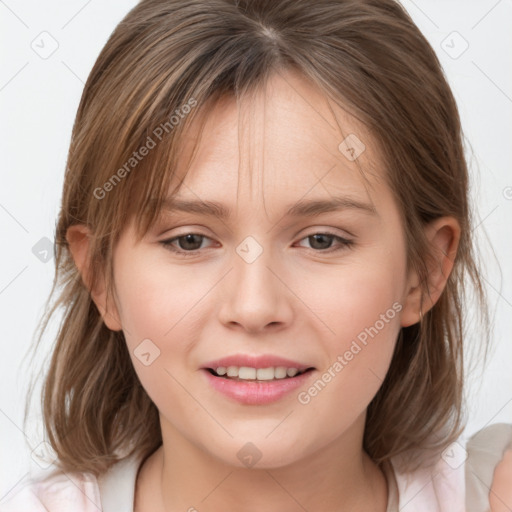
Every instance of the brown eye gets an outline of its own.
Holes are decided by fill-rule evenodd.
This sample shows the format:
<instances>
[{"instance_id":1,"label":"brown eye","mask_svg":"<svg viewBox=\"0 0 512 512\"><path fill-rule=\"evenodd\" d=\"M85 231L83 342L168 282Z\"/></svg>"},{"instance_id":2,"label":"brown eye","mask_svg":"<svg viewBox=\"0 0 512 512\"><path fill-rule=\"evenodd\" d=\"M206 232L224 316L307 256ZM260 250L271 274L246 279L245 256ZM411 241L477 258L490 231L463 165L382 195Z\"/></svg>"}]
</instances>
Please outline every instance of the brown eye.
<instances>
[{"instance_id":1,"label":"brown eye","mask_svg":"<svg viewBox=\"0 0 512 512\"><path fill-rule=\"evenodd\" d=\"M352 246L354 242L334 234L326 232L316 233L309 235L301 240L307 240L310 245L310 248L316 252L335 252ZM339 246L332 248L334 241L337 241Z\"/></svg>"},{"instance_id":2,"label":"brown eye","mask_svg":"<svg viewBox=\"0 0 512 512\"><path fill-rule=\"evenodd\" d=\"M203 239L202 235L192 234L186 234L175 239L178 243L179 248L185 250L196 250L200 248L202 243L202 239Z\"/></svg>"},{"instance_id":3,"label":"brown eye","mask_svg":"<svg viewBox=\"0 0 512 512\"><path fill-rule=\"evenodd\" d=\"M171 238L160 242L164 247L173 252L187 256L193 256L198 251L205 247L201 247L204 240L209 240L209 238L204 235L193 233L186 233L186 234Z\"/></svg>"},{"instance_id":4,"label":"brown eye","mask_svg":"<svg viewBox=\"0 0 512 512\"><path fill-rule=\"evenodd\" d=\"M335 238L331 235L325 234L315 234L307 237L312 247L312 248L321 250L330 248Z\"/></svg>"}]
</instances>

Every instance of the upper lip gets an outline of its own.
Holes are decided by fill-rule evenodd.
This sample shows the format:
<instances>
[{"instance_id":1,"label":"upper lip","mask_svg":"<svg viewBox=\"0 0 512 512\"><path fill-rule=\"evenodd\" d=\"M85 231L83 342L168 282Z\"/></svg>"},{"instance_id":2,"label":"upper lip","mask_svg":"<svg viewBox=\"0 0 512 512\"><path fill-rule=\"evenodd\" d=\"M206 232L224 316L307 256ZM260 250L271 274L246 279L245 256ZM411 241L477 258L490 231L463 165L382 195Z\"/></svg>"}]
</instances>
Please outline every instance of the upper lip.
<instances>
[{"instance_id":1,"label":"upper lip","mask_svg":"<svg viewBox=\"0 0 512 512\"><path fill-rule=\"evenodd\" d=\"M216 368L233 366L238 367L249 367L258 369L262 368L277 367L296 368L300 371L302 371L313 367L312 366L288 359L269 354L259 355L236 354L211 361L206 363L202 368L215 370Z\"/></svg>"}]
</instances>

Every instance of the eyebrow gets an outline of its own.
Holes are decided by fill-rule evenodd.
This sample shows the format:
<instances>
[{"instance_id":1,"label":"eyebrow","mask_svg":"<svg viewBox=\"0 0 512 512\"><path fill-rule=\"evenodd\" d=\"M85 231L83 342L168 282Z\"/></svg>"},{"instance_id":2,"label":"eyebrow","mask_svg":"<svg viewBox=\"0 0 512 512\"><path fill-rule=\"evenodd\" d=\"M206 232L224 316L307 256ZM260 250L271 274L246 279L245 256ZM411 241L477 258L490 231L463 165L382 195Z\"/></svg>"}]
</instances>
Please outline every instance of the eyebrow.
<instances>
[{"instance_id":1,"label":"eyebrow","mask_svg":"<svg viewBox=\"0 0 512 512\"><path fill-rule=\"evenodd\" d=\"M311 217L325 213L346 210L356 210L370 215L379 216L373 204L366 203L347 196L341 197L333 197L329 199L317 200L301 200L289 206L283 217ZM205 200L201 201L180 199L171 197L165 199L162 206L162 210L169 212L182 211L184 212L217 217L222 220L226 220L231 216L232 212L230 208L218 202Z\"/></svg>"}]
</instances>

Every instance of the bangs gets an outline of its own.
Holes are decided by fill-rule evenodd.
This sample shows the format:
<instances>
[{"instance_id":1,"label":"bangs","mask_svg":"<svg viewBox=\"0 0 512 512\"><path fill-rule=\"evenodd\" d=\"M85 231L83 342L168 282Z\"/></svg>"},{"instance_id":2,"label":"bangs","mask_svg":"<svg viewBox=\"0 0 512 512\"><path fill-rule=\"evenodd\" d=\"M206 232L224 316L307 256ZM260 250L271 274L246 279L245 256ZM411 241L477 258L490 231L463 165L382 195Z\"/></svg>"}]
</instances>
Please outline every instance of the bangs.
<instances>
[{"instance_id":1,"label":"bangs","mask_svg":"<svg viewBox=\"0 0 512 512\"><path fill-rule=\"evenodd\" d=\"M216 90L208 96L199 97L191 95L181 106L165 112L164 117L151 122L142 130L136 143L127 151L130 155L145 153L144 157L139 162L133 155L119 167L119 173L126 176L125 182L118 188L119 197L117 221L111 233L116 239L130 221L134 221L136 241L139 242L147 233L160 214L166 200L170 199L180 191L200 148L205 127L219 103L226 101L236 102L240 113L240 102L252 103L256 95L262 91L273 73L269 70L258 83L252 83L243 92L232 90ZM363 168L360 159L353 160L370 201L373 205L370 191L374 187L368 176L379 179L378 163L368 158ZM366 134L377 148L381 146L373 136L370 129L342 103L328 94L318 83L312 82L328 101L333 101L353 120L357 120L359 126L367 130ZM342 124L329 102L329 106L342 140L348 135L343 133ZM288 70L298 71L301 79L312 80L294 66L289 66ZM383 172L384 176L387 182L387 172ZM129 170L130 165L134 166L133 171Z\"/></svg>"},{"instance_id":2,"label":"bangs","mask_svg":"<svg viewBox=\"0 0 512 512\"><path fill-rule=\"evenodd\" d=\"M232 91L217 90L208 96L198 97L193 95L181 106L167 113L163 121L153 123L152 128L146 127L134 152L148 147L147 155L140 161L125 183L126 190L119 190L119 222L114 230L118 236L129 221L134 220L136 240L140 241L147 233L161 211L165 201L179 192L201 145L204 129L217 102L224 100L240 101L240 96L248 96L251 91L247 90L243 94ZM181 118L176 112L185 114ZM252 92L258 87L253 84Z\"/></svg>"},{"instance_id":3,"label":"bangs","mask_svg":"<svg viewBox=\"0 0 512 512\"><path fill-rule=\"evenodd\" d=\"M164 120L145 130L144 139L151 148L146 156L126 183L127 189L123 194L121 205L123 226L118 226L117 233L121 231L130 219L134 219L135 233L138 242L143 238L157 218L166 198L175 194L179 191L186 176L199 146L207 117L206 113L208 108L206 104L199 107L196 98L192 97L184 105L194 104L191 110L175 126L170 119L177 117L175 113L178 109L171 111ZM184 148L189 148L192 142L191 152L185 153Z\"/></svg>"}]
</instances>

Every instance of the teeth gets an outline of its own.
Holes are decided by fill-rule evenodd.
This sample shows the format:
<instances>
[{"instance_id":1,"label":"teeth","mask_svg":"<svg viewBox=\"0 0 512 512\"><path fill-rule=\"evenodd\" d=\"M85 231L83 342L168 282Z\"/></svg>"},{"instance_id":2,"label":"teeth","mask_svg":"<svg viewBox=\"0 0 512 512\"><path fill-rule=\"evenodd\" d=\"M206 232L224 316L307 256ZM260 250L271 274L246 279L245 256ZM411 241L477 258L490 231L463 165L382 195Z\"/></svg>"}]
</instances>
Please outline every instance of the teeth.
<instances>
[{"instance_id":1,"label":"teeth","mask_svg":"<svg viewBox=\"0 0 512 512\"><path fill-rule=\"evenodd\" d=\"M231 366L227 367L219 367L215 370L217 375L226 377L237 378L241 380L254 380L265 381L277 379L282 379L288 377L293 377L300 373L297 368L275 367L262 368L258 369L250 367L242 367Z\"/></svg>"},{"instance_id":2,"label":"teeth","mask_svg":"<svg viewBox=\"0 0 512 512\"><path fill-rule=\"evenodd\" d=\"M273 380L275 376L275 369L271 367L267 368L257 369L256 374L257 381L258 380Z\"/></svg>"},{"instance_id":3,"label":"teeth","mask_svg":"<svg viewBox=\"0 0 512 512\"><path fill-rule=\"evenodd\" d=\"M227 376L230 377L238 377L238 371L239 371L238 367L233 366L229 366L228 368L227 366Z\"/></svg>"},{"instance_id":4,"label":"teeth","mask_svg":"<svg viewBox=\"0 0 512 512\"><path fill-rule=\"evenodd\" d=\"M274 377L277 379L281 379L286 377L287 375L287 369L284 367L276 367L274 371Z\"/></svg>"},{"instance_id":5,"label":"teeth","mask_svg":"<svg viewBox=\"0 0 512 512\"><path fill-rule=\"evenodd\" d=\"M246 380L251 379L256 379L257 371L255 368L245 367L240 367L238 370L238 378Z\"/></svg>"}]
</instances>

